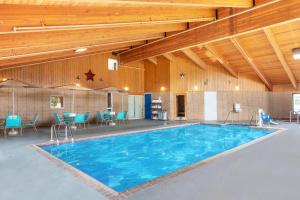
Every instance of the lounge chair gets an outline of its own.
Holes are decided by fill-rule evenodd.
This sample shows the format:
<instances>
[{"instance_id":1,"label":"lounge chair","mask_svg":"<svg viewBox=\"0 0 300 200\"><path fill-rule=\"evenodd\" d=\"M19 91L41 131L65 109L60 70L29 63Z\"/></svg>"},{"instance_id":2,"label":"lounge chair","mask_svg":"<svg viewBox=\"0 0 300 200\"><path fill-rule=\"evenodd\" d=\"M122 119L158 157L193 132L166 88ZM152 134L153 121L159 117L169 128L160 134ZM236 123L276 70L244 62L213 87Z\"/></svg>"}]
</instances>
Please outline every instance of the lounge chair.
<instances>
[{"instance_id":1,"label":"lounge chair","mask_svg":"<svg viewBox=\"0 0 300 200\"><path fill-rule=\"evenodd\" d=\"M23 128L26 127L32 127L35 132L38 133L37 126L36 127L37 123L38 119L39 119L39 115L37 114L36 113L31 121L24 121L22 124Z\"/></svg>"},{"instance_id":2,"label":"lounge chair","mask_svg":"<svg viewBox=\"0 0 300 200\"><path fill-rule=\"evenodd\" d=\"M16 115L7 115L5 121L4 135L6 138L7 134L7 130L10 129L19 129L20 133L21 136L23 131L22 124L22 118L20 116Z\"/></svg>"}]
</instances>

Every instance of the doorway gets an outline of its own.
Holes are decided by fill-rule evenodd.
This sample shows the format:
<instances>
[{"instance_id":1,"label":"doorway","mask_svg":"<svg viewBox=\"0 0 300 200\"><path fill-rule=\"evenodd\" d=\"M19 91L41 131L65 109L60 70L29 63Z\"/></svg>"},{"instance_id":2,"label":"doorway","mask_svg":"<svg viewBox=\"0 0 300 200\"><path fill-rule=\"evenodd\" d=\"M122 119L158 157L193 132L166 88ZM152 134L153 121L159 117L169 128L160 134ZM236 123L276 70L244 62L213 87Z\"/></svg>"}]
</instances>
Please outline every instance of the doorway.
<instances>
[{"instance_id":1,"label":"doorway","mask_svg":"<svg viewBox=\"0 0 300 200\"><path fill-rule=\"evenodd\" d=\"M128 119L143 119L144 117L144 96L140 95L128 95Z\"/></svg>"},{"instance_id":2,"label":"doorway","mask_svg":"<svg viewBox=\"0 0 300 200\"><path fill-rule=\"evenodd\" d=\"M176 95L176 106L177 110L176 108L177 111L176 116L179 118L185 118L186 116L186 108L185 104L186 96L182 94L178 95Z\"/></svg>"},{"instance_id":3,"label":"doorway","mask_svg":"<svg viewBox=\"0 0 300 200\"><path fill-rule=\"evenodd\" d=\"M218 117L217 110L217 92L212 91L210 92L205 92L204 95L204 117L205 121L217 121L217 115Z\"/></svg>"}]
</instances>

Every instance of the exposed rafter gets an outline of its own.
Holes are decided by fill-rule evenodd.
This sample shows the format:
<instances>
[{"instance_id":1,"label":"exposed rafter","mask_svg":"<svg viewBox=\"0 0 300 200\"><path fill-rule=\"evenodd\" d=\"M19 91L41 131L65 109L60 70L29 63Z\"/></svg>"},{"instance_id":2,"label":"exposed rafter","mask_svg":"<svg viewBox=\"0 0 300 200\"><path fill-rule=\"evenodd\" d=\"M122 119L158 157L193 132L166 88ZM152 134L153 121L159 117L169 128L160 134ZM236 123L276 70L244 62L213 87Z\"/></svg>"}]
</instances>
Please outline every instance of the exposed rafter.
<instances>
[{"instance_id":1,"label":"exposed rafter","mask_svg":"<svg viewBox=\"0 0 300 200\"><path fill-rule=\"evenodd\" d=\"M243 57L249 64L255 72L257 75L267 87L270 90L272 90L272 86L268 80L267 80L265 76L260 70L257 66L255 62L251 57L247 51L247 50L243 48L237 38L231 38L231 40L234 45L241 54Z\"/></svg>"},{"instance_id":2,"label":"exposed rafter","mask_svg":"<svg viewBox=\"0 0 300 200\"><path fill-rule=\"evenodd\" d=\"M34 53L34 54L15 57L0 58L0 67L1 69L5 68L14 67L22 65L23 66L34 63L39 63L41 62L55 60L64 58L73 57L79 56L91 53L101 53L117 51L129 49L130 45L140 45L144 43L142 42L133 42L128 43L124 43L111 45L106 45L96 46L89 48L86 52L82 53L79 54L74 51L74 49L67 49L59 50L48 52L44 52Z\"/></svg>"},{"instance_id":3,"label":"exposed rafter","mask_svg":"<svg viewBox=\"0 0 300 200\"><path fill-rule=\"evenodd\" d=\"M214 45L209 44L205 44L204 47L218 60L231 75L237 78L238 76L237 72L233 69L228 61L219 54L217 50L212 46Z\"/></svg>"},{"instance_id":4,"label":"exposed rafter","mask_svg":"<svg viewBox=\"0 0 300 200\"><path fill-rule=\"evenodd\" d=\"M297 87L297 82L294 75L289 66L281 50L271 29L264 29L265 34L272 47L278 58L291 83L296 90Z\"/></svg>"},{"instance_id":5,"label":"exposed rafter","mask_svg":"<svg viewBox=\"0 0 300 200\"><path fill-rule=\"evenodd\" d=\"M161 55L170 61L171 61L175 58L174 57L171 53L165 53L167 54L163 54Z\"/></svg>"},{"instance_id":6,"label":"exposed rafter","mask_svg":"<svg viewBox=\"0 0 300 200\"><path fill-rule=\"evenodd\" d=\"M170 52L179 51L177 50L188 48L202 44L218 41L236 36L245 34L261 30L264 28L299 20L300 16L300 0L275 0L273 1L253 8L225 18L188 30L142 46L122 53L120 55L120 61L123 63L145 59L145 58L159 55Z\"/></svg>"},{"instance_id":7,"label":"exposed rafter","mask_svg":"<svg viewBox=\"0 0 300 200\"><path fill-rule=\"evenodd\" d=\"M25 33L5 34L1 35L0 46L0 58L12 56L20 56L38 53L83 47L111 44L115 44L132 41L138 41L159 38L163 37L163 32L173 30L184 30L185 28L184 24L171 24L167 25L149 25L138 27L128 27L108 29L82 30L70 31L66 32L62 31L35 33Z\"/></svg>"},{"instance_id":8,"label":"exposed rafter","mask_svg":"<svg viewBox=\"0 0 300 200\"><path fill-rule=\"evenodd\" d=\"M197 54L190 49L184 49L182 50L181 50L183 54L187 57L194 63L199 67L205 70L207 69L207 64L203 61L202 60Z\"/></svg>"},{"instance_id":9,"label":"exposed rafter","mask_svg":"<svg viewBox=\"0 0 300 200\"><path fill-rule=\"evenodd\" d=\"M160 6L164 5L171 6L182 6L211 7L230 7L247 8L253 6L253 1L251 0L194 0L100 0L102 1L96 0L88 0L90 1L82 0L71 0L73 1L65 0L42 0L38 1L38 0L25 1L21 2L17 0L0 0L0 4L14 4L18 3L27 4L54 5L64 5L83 6L81 5L90 6L102 6L106 4L112 4L112 3L120 5L153 5Z\"/></svg>"},{"instance_id":10,"label":"exposed rafter","mask_svg":"<svg viewBox=\"0 0 300 200\"><path fill-rule=\"evenodd\" d=\"M199 8L188 7L183 9L179 7L159 6L128 5L130 6L118 6L114 4L98 7L88 7L84 6L80 7L51 5L47 6L37 5L10 5L0 4L0 17L1 21L0 32L26 32L31 32L61 30L76 30L81 29L104 28L124 27L137 26L148 24L165 24L185 22L190 22L211 21L216 18L215 9Z\"/></svg>"},{"instance_id":11,"label":"exposed rafter","mask_svg":"<svg viewBox=\"0 0 300 200\"><path fill-rule=\"evenodd\" d=\"M153 57L145 59L147 60L152 63L152 64L157 65L157 58L156 57Z\"/></svg>"}]
</instances>

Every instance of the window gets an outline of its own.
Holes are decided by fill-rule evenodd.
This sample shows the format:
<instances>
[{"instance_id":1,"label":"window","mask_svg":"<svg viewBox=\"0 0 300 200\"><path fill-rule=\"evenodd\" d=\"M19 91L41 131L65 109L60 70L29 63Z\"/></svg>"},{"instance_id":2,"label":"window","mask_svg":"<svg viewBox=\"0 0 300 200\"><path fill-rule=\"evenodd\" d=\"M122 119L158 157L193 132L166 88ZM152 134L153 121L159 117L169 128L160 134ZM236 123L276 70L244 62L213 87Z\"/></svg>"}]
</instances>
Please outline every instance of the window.
<instances>
[{"instance_id":1,"label":"window","mask_svg":"<svg viewBox=\"0 0 300 200\"><path fill-rule=\"evenodd\" d=\"M300 93L296 94L293 94L293 111L296 112L300 112Z\"/></svg>"},{"instance_id":2,"label":"window","mask_svg":"<svg viewBox=\"0 0 300 200\"><path fill-rule=\"evenodd\" d=\"M50 96L50 108L53 109L63 109L64 107L64 97L62 96Z\"/></svg>"},{"instance_id":3,"label":"window","mask_svg":"<svg viewBox=\"0 0 300 200\"><path fill-rule=\"evenodd\" d=\"M110 70L114 71L118 70L118 60L116 59L108 58L108 70Z\"/></svg>"}]
</instances>

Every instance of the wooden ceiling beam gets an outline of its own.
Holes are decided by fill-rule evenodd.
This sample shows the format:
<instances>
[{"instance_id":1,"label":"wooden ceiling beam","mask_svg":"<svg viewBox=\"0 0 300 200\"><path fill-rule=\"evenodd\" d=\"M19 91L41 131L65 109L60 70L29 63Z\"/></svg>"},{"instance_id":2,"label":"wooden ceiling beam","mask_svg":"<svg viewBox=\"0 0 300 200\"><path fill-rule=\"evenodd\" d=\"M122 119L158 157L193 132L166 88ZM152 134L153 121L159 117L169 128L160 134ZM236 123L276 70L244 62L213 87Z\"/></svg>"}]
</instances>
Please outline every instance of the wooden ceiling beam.
<instances>
[{"instance_id":1,"label":"wooden ceiling beam","mask_svg":"<svg viewBox=\"0 0 300 200\"><path fill-rule=\"evenodd\" d=\"M199 67L202 69L206 70L207 68L207 64L203 61L202 60L197 54L190 49L184 49L180 51L182 52L182 53L194 63Z\"/></svg>"},{"instance_id":2,"label":"wooden ceiling beam","mask_svg":"<svg viewBox=\"0 0 300 200\"><path fill-rule=\"evenodd\" d=\"M167 54L163 54L161 55L170 61L174 60L174 56L170 53L165 53Z\"/></svg>"},{"instance_id":3,"label":"wooden ceiling beam","mask_svg":"<svg viewBox=\"0 0 300 200\"><path fill-rule=\"evenodd\" d=\"M203 8L203 9L187 7L183 9L181 7L159 6L145 6L129 5L118 6L113 3L111 4L99 7L90 7L82 6L83 7L49 5L50 6L34 5L12 5L0 4L0 17L1 21L0 32L25 31L29 31L33 32L42 31L80 29L103 28L138 26L146 24L161 24L185 22L211 21L216 19L215 9L211 9Z\"/></svg>"},{"instance_id":4,"label":"wooden ceiling beam","mask_svg":"<svg viewBox=\"0 0 300 200\"><path fill-rule=\"evenodd\" d=\"M147 60L152 63L152 64L157 65L157 58L156 57L153 57L145 59Z\"/></svg>"},{"instance_id":5,"label":"wooden ceiling beam","mask_svg":"<svg viewBox=\"0 0 300 200\"><path fill-rule=\"evenodd\" d=\"M123 38L130 37L140 37L144 35L151 34L163 33L171 31L180 30L185 30L187 26L183 23L178 24L152 25L146 25L135 27L111 28L103 28L92 30L82 30L60 31L45 32L21 33L12 33L4 34L0 35L0 49L5 49L23 47L32 47L36 46L54 44L67 43L71 43L75 41L93 40L114 41L122 41L122 36Z\"/></svg>"},{"instance_id":6,"label":"wooden ceiling beam","mask_svg":"<svg viewBox=\"0 0 300 200\"><path fill-rule=\"evenodd\" d=\"M138 60L142 60L146 58L180 50L183 49L193 47L202 44L214 42L249 33L257 31L267 27L276 26L280 24L286 23L298 20L300 19L300 0L273 0L275 1L261 5L222 19L194 28L182 32L153 42L134 49L129 50L120 54L120 59L121 63L124 63Z\"/></svg>"},{"instance_id":7,"label":"wooden ceiling beam","mask_svg":"<svg viewBox=\"0 0 300 200\"><path fill-rule=\"evenodd\" d=\"M9 48L3 49L0 48L0 60L9 57L13 57L24 56L28 54L32 54L41 53L58 50L69 49L74 49L74 50L80 47L91 48L96 46L101 47L99 46L113 45L125 43L132 43L140 41L144 41L150 39L156 39L164 37L164 35L160 33L158 34L146 34L142 36L127 36L123 38L120 38L112 40L111 39L107 40L77 40L79 41L74 40L74 42L59 43L43 44L45 45L32 46L28 45L28 47Z\"/></svg>"},{"instance_id":8,"label":"wooden ceiling beam","mask_svg":"<svg viewBox=\"0 0 300 200\"><path fill-rule=\"evenodd\" d=\"M273 33L271 29L267 28L263 30L265 31L264 32L275 53L282 66L288 77L291 83L295 90L296 88L297 90L297 82L295 77L286 60L279 46Z\"/></svg>"},{"instance_id":9,"label":"wooden ceiling beam","mask_svg":"<svg viewBox=\"0 0 300 200\"><path fill-rule=\"evenodd\" d=\"M88 0L90 1L82 0L74 0L70 1L66 0L51 0L53 1L45 0L30 0L21 2L17 0L0 0L0 4L27 4L50 5L61 5L84 6L102 6L108 4L112 4L112 3L120 5L133 5L162 6L162 5L173 6L207 7L229 7L248 8L254 5L252 0L225 0L227 1L221 0L100 0L102 1L96 0Z\"/></svg>"},{"instance_id":10,"label":"wooden ceiling beam","mask_svg":"<svg viewBox=\"0 0 300 200\"><path fill-rule=\"evenodd\" d=\"M65 58L81 56L86 54L95 53L111 52L116 51L128 49L131 47L129 46L140 45L144 43L145 42L132 42L128 43L125 43L112 45L108 45L90 48L86 52L82 53L75 53L73 49L67 49L49 52L46 52L34 54L23 56L7 58L7 59L0 58L0 68L3 69L9 67L20 67L25 66L29 64L42 62Z\"/></svg>"},{"instance_id":11,"label":"wooden ceiling beam","mask_svg":"<svg viewBox=\"0 0 300 200\"><path fill-rule=\"evenodd\" d=\"M253 6L253 0L225 0L227 1L221 0L105 0L107 1L111 1L116 2L114 1L121 2L119 1L126 2L130 2L134 3L136 2L142 4L164 5L169 5L186 6L190 6L209 7L215 7L213 8L220 7L233 7L244 8L248 8Z\"/></svg>"},{"instance_id":12,"label":"wooden ceiling beam","mask_svg":"<svg viewBox=\"0 0 300 200\"><path fill-rule=\"evenodd\" d=\"M269 90L272 90L272 86L265 76L260 70L257 66L255 62L251 56L249 54L246 49L243 48L237 38L230 38L231 41L239 52L240 52L243 57L248 63L252 68L257 75L259 77Z\"/></svg>"},{"instance_id":13,"label":"wooden ceiling beam","mask_svg":"<svg viewBox=\"0 0 300 200\"><path fill-rule=\"evenodd\" d=\"M221 63L220 64L224 66L224 67L230 74L236 78L238 78L238 76L237 72L233 69L228 61L221 55L220 54L213 46L212 44L205 44L204 46L216 59L217 60Z\"/></svg>"}]
</instances>

